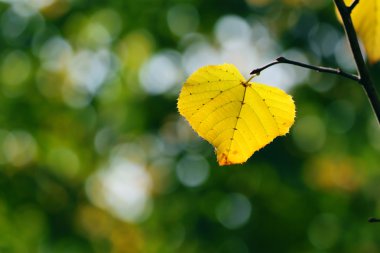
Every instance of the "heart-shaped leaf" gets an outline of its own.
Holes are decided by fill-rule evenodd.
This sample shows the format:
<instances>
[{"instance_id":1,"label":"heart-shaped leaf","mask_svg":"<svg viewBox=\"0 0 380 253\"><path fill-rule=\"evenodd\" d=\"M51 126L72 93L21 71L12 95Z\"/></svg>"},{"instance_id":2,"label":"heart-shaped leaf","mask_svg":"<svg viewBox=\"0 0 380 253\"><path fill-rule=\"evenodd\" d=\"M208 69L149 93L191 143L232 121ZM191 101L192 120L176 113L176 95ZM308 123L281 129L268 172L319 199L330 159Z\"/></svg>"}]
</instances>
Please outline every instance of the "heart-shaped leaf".
<instances>
[{"instance_id":1,"label":"heart-shaped leaf","mask_svg":"<svg viewBox=\"0 0 380 253\"><path fill-rule=\"evenodd\" d=\"M212 66L206 66L199 69L188 78L183 87L178 100L179 113L185 117L196 132L215 147L219 164L226 165L245 162L253 153L269 143L276 137L287 133L294 122L295 114L295 106L291 97L280 89L261 84L246 81L234 65L227 64Z\"/></svg>"}]
</instances>

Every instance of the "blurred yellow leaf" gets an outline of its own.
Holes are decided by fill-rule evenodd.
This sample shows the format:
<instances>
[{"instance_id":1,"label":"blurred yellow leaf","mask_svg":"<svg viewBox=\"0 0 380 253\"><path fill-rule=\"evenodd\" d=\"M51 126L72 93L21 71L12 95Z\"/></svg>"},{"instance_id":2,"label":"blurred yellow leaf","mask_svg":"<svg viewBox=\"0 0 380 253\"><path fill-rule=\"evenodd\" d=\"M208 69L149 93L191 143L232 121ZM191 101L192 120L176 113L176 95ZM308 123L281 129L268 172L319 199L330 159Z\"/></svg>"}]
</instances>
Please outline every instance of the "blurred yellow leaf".
<instances>
[{"instance_id":1,"label":"blurred yellow leaf","mask_svg":"<svg viewBox=\"0 0 380 253\"><path fill-rule=\"evenodd\" d=\"M357 165L355 166L356 161L351 159L350 157L345 157L341 154L336 156L320 156L314 157L310 161L305 167L304 176L305 180L309 186L318 188L326 190L332 190L336 189L351 192L357 191L363 183L364 178L361 170L357 168Z\"/></svg>"},{"instance_id":2,"label":"blurred yellow leaf","mask_svg":"<svg viewBox=\"0 0 380 253\"><path fill-rule=\"evenodd\" d=\"M235 66L230 64L212 66L206 66L199 69L188 78L183 87L178 100L179 113L185 117L196 132L215 147L219 165L227 165L245 162L253 153L268 144L276 137L287 133L294 122L295 114L295 106L291 97L280 89L261 84L246 81Z\"/></svg>"},{"instance_id":3,"label":"blurred yellow leaf","mask_svg":"<svg viewBox=\"0 0 380 253\"><path fill-rule=\"evenodd\" d=\"M370 62L374 63L380 60L380 10L380 0L367 0L365 1L360 1L352 11L351 16L355 29L362 41L366 50L367 55ZM345 4L349 6L352 2L352 0L344 0ZM338 18L341 23L342 21L338 13Z\"/></svg>"}]
</instances>

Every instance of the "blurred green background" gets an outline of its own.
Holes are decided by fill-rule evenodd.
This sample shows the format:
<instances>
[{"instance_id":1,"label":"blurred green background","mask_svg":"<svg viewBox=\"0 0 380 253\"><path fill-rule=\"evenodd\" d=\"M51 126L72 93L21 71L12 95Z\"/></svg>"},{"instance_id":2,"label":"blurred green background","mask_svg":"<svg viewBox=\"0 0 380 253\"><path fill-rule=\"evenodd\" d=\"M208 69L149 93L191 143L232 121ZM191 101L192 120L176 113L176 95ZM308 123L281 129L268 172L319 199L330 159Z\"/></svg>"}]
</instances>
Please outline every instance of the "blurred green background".
<instances>
[{"instance_id":1,"label":"blurred green background","mask_svg":"<svg viewBox=\"0 0 380 253\"><path fill-rule=\"evenodd\" d=\"M177 112L176 99L186 77L199 67L208 64L235 63L244 75L281 55L304 62L338 67L354 73L355 69L341 28L335 17L333 1L325 0L139 0L1 0L0 8L0 253L83 253L91 252L162 253L233 253L276 252L303 253L347 252L380 252L380 224L368 224L367 217L380 215L380 131L365 95L360 86L352 81L291 66L277 65L265 71L254 80L287 90L296 100L297 118L291 132L258 152L244 165L218 167L212 146L200 139ZM372 69L379 89L380 78L378 65Z\"/></svg>"}]
</instances>

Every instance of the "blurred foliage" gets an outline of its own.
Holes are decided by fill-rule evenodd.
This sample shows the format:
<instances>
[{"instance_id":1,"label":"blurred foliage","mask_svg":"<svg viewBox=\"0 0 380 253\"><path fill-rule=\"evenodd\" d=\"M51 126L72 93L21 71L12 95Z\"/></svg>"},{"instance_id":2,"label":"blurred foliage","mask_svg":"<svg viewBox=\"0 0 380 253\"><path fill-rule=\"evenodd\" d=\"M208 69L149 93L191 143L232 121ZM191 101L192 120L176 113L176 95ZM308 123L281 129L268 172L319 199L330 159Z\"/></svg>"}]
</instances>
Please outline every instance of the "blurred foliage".
<instances>
[{"instance_id":1,"label":"blurred foliage","mask_svg":"<svg viewBox=\"0 0 380 253\"><path fill-rule=\"evenodd\" d=\"M380 225L365 222L369 216L380 216L380 131L365 95L357 83L333 76L312 72L292 66L277 66L263 72L257 81L284 88L293 95L297 105L297 118L291 133L258 152L244 165L219 168L210 145L200 139L177 113L176 97L186 76L203 64L233 62L245 73L282 55L305 62L338 67L353 72L354 67L342 30L335 17L332 0L241 0L237 1L161 0L126 1L52 0L2 0L0 9L0 253L55 252L141 252L226 253L271 252L380 252ZM378 66L372 66L374 80L380 83Z\"/></svg>"}]
</instances>

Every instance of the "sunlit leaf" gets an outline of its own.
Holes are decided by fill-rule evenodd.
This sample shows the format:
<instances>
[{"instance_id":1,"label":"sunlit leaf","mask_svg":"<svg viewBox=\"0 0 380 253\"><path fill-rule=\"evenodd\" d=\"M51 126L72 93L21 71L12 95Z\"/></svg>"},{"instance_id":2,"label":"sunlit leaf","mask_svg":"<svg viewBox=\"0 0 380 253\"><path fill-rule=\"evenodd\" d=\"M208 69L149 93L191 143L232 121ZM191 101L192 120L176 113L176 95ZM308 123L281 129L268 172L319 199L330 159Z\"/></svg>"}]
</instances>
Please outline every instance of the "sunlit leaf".
<instances>
[{"instance_id":1,"label":"sunlit leaf","mask_svg":"<svg viewBox=\"0 0 380 253\"><path fill-rule=\"evenodd\" d=\"M261 84L246 81L235 66L230 64L212 66L206 66L199 69L188 78L183 87L178 100L179 113L185 117L196 132L215 147L219 164L224 165L243 163L256 151L268 144L276 137L287 134L294 121L295 115L295 106L291 97L280 89Z\"/></svg>"},{"instance_id":2,"label":"sunlit leaf","mask_svg":"<svg viewBox=\"0 0 380 253\"><path fill-rule=\"evenodd\" d=\"M356 6L353 10L351 16L355 29L362 41L366 50L367 55L370 62L374 63L380 60L380 49L379 45L380 41L380 0L367 0L365 1L361 0ZM349 6L352 2L352 0L345 0L345 4ZM339 17L340 23L342 19Z\"/></svg>"}]
</instances>

